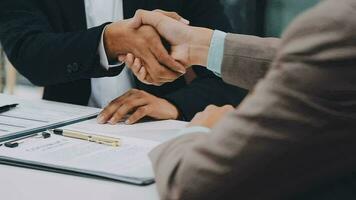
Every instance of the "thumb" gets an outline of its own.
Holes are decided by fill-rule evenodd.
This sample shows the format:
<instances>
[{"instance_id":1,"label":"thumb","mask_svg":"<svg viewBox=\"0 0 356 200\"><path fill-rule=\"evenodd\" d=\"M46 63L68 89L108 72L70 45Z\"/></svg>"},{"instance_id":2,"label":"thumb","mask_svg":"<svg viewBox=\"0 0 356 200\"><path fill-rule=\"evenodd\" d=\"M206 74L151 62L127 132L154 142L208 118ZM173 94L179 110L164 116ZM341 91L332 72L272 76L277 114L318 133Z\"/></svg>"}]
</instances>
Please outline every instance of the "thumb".
<instances>
[{"instance_id":1,"label":"thumb","mask_svg":"<svg viewBox=\"0 0 356 200\"><path fill-rule=\"evenodd\" d=\"M189 46L185 44L181 45L173 46L171 48L171 57L177 61L178 61L186 67L186 68L190 66L189 55Z\"/></svg>"},{"instance_id":2,"label":"thumb","mask_svg":"<svg viewBox=\"0 0 356 200\"><path fill-rule=\"evenodd\" d=\"M131 28L136 29L142 26L142 14L137 12L136 13L133 18L129 19L128 20Z\"/></svg>"}]
</instances>

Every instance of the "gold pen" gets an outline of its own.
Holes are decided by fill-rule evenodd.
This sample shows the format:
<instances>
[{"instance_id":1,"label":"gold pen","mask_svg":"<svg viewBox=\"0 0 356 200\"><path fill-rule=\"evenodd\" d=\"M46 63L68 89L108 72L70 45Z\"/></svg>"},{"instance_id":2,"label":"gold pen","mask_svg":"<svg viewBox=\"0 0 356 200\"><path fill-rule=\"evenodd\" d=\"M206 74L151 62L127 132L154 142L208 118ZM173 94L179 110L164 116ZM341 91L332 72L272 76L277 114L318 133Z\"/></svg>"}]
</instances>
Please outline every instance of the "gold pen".
<instances>
[{"instance_id":1,"label":"gold pen","mask_svg":"<svg viewBox=\"0 0 356 200\"><path fill-rule=\"evenodd\" d=\"M48 130L54 134L77 139L85 140L91 142L95 142L95 143L107 145L115 147L119 147L121 144L121 140L117 138L106 136L97 135L93 134L84 133L76 131L66 130L58 129L54 129L52 130Z\"/></svg>"}]
</instances>

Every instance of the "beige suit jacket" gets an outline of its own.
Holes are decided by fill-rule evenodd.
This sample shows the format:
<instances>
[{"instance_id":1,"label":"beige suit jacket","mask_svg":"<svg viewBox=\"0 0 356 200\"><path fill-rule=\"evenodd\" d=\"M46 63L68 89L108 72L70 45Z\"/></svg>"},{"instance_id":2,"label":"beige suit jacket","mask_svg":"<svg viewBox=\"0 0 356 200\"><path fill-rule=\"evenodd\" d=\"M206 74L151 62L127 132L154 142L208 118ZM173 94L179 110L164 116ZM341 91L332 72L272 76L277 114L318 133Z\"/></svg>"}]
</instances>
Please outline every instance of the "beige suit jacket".
<instances>
[{"instance_id":1,"label":"beige suit jacket","mask_svg":"<svg viewBox=\"0 0 356 200\"><path fill-rule=\"evenodd\" d=\"M162 199L201 200L220 199L259 199L264 200L289 199L318 185L331 181L341 176L346 176L356 169L356 7L356 0L324 0L317 6L296 19L284 34L282 40L274 39L267 39L231 34L227 35L222 71L223 78L226 82L253 90L251 94L236 111L228 115L213 129L211 134L196 133L184 136L159 146L150 154L156 175L157 186Z\"/></svg>"}]
</instances>

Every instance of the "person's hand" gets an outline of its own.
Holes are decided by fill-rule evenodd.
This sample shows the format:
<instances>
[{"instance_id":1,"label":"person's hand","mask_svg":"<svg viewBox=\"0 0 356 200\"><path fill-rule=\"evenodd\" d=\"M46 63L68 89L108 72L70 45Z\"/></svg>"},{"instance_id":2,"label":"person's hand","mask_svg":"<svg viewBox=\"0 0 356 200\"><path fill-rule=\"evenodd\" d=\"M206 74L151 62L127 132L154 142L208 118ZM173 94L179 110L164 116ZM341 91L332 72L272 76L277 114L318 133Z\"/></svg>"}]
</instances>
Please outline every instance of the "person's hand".
<instances>
[{"instance_id":1,"label":"person's hand","mask_svg":"<svg viewBox=\"0 0 356 200\"><path fill-rule=\"evenodd\" d=\"M149 25L154 27L159 33L159 34L169 42L171 46L171 56L176 60L183 64L186 68L193 65L199 65L206 66L208 52L213 31L209 29L188 26L186 23L182 23L178 14L159 10L153 11L138 10L135 15L132 21L134 27L139 27L143 25ZM137 77L141 81L145 83L150 83L151 75L141 61L135 54L131 54L129 55L120 55L118 60L124 61Z\"/></svg>"},{"instance_id":2,"label":"person's hand","mask_svg":"<svg viewBox=\"0 0 356 200\"><path fill-rule=\"evenodd\" d=\"M107 54L110 59L116 59L120 55L131 53L141 60L141 64L145 66L145 70L151 75L148 78L149 82L156 85L162 85L163 83L170 82L185 73L185 67L171 57L163 45L159 35L155 29L150 26L141 26L138 28L133 26L132 20L125 20L117 22L108 25L104 32L104 44Z\"/></svg>"},{"instance_id":3,"label":"person's hand","mask_svg":"<svg viewBox=\"0 0 356 200\"><path fill-rule=\"evenodd\" d=\"M124 120L126 124L133 124L135 123L144 117L150 117L161 120L166 119L178 119L179 113L176 107L164 99L159 98L152 95L144 91L133 89L128 92L120 97L114 100L102 111L98 117L98 123L105 123L116 124ZM129 116L127 119L127 114Z\"/></svg>"},{"instance_id":4,"label":"person's hand","mask_svg":"<svg viewBox=\"0 0 356 200\"><path fill-rule=\"evenodd\" d=\"M221 107L210 105L202 112L196 114L196 116L194 117L189 125L190 126L201 126L209 128L213 128L226 114L235 110L233 106L229 105Z\"/></svg>"}]
</instances>

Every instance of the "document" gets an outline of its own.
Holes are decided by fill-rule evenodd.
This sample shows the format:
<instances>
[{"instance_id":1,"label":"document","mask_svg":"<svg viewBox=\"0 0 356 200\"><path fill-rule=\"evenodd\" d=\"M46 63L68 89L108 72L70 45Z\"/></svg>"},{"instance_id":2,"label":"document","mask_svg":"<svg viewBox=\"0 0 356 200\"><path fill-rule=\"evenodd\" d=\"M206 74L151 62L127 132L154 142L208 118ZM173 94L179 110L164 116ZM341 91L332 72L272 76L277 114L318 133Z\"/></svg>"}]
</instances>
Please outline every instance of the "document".
<instances>
[{"instance_id":1,"label":"document","mask_svg":"<svg viewBox=\"0 0 356 200\"><path fill-rule=\"evenodd\" d=\"M127 125L123 123L120 123L116 125L104 124L98 124L95 118L90 120L88 120L63 127L63 129L78 131L84 132L92 134L96 134L114 137L132 137L140 139L150 140L159 142L163 142L169 140L178 136L178 131L186 127L188 123L186 122L174 120L155 121L151 122L144 122L131 125Z\"/></svg>"},{"instance_id":2,"label":"document","mask_svg":"<svg viewBox=\"0 0 356 200\"><path fill-rule=\"evenodd\" d=\"M98 176L110 179L139 184L148 184L154 182L154 176L148 154L159 143L153 141L127 137L120 137L122 143L120 147L114 147L56 135L52 134L48 139L34 137L24 140L17 148L10 148L3 146L0 147L0 163L3 161L26 164L30 166L40 166L59 170L64 170L82 174Z\"/></svg>"},{"instance_id":3,"label":"document","mask_svg":"<svg viewBox=\"0 0 356 200\"><path fill-rule=\"evenodd\" d=\"M94 117L100 112L100 109L61 103L46 101L42 100L34 101L24 100L17 97L1 94L0 95L0 106L17 103L19 105L15 108L7 112L0 113L0 141L4 138L10 137L15 134L22 134L37 131L35 130L45 129L54 126L65 125L66 123L73 122L77 120L86 119Z\"/></svg>"},{"instance_id":4,"label":"document","mask_svg":"<svg viewBox=\"0 0 356 200\"><path fill-rule=\"evenodd\" d=\"M10 96L0 94L0 105L19 104L17 107L7 112L0 113L0 164L5 164L76 175L103 178L141 185L146 185L154 182L154 176L151 164L148 155L151 150L163 142L177 137L180 129L184 128L188 123L172 120L149 122L144 122L132 125L128 125L121 123L116 125L102 124L98 124L95 117L101 110L94 108L73 105L40 100L38 101L29 101ZM91 142L84 140L54 134L44 137L44 135L36 135L45 130L54 128L59 128L64 130L80 132L84 134L88 134L113 137L119 139L122 144L118 147Z\"/></svg>"}]
</instances>

